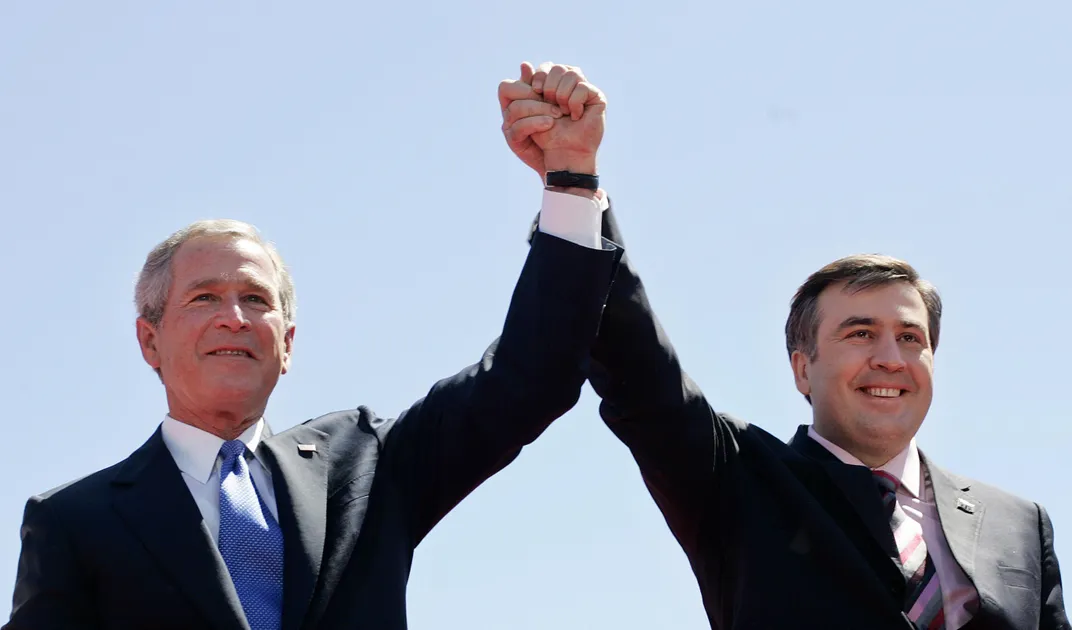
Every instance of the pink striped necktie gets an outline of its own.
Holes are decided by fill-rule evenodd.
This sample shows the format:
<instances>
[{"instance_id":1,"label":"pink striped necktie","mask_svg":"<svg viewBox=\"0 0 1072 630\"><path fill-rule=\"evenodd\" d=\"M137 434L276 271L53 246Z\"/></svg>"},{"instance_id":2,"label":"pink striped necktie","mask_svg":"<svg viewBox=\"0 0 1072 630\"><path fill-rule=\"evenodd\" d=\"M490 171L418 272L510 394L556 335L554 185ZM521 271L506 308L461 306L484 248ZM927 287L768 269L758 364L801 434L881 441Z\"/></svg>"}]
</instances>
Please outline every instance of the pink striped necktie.
<instances>
[{"instance_id":1,"label":"pink striped necktie","mask_svg":"<svg viewBox=\"0 0 1072 630\"><path fill-rule=\"evenodd\" d=\"M907 582L907 595L904 609L917 628L924 630L945 630L944 614L941 588L923 538L921 525L906 515L896 497L896 491L900 484L899 480L884 471L874 470L873 474L882 494L883 503L890 521L900 558L901 567Z\"/></svg>"}]
</instances>

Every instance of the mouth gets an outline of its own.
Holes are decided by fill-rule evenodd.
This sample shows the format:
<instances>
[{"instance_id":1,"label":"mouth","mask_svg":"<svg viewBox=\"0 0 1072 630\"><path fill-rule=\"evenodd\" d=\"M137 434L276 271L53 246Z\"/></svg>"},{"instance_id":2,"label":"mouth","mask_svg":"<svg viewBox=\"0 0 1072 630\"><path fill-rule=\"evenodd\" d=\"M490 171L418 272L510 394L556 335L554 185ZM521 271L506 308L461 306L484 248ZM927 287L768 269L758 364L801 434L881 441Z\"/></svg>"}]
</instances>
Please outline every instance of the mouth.
<instances>
[{"instance_id":1,"label":"mouth","mask_svg":"<svg viewBox=\"0 0 1072 630\"><path fill-rule=\"evenodd\" d=\"M900 388L880 387L862 387L857 390L871 397L883 399L893 399L898 398L905 394L906 390Z\"/></svg>"},{"instance_id":2,"label":"mouth","mask_svg":"<svg viewBox=\"0 0 1072 630\"><path fill-rule=\"evenodd\" d=\"M255 358L250 351L239 348L221 348L208 353L209 356L235 357L248 358L252 359Z\"/></svg>"}]
</instances>

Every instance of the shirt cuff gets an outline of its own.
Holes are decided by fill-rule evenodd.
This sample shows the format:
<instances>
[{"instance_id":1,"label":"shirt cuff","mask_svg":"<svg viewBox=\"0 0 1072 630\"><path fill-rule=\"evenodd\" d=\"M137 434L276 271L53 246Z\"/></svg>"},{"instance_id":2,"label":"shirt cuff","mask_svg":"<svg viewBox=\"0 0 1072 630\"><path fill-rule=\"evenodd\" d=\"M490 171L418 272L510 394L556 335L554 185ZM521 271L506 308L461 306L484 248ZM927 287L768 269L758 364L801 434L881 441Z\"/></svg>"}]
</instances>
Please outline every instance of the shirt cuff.
<instances>
[{"instance_id":1,"label":"shirt cuff","mask_svg":"<svg viewBox=\"0 0 1072 630\"><path fill-rule=\"evenodd\" d=\"M608 197L603 190L598 191L596 200L575 195L545 190L539 222L540 231L591 249L602 249L602 212L609 207Z\"/></svg>"}]
</instances>

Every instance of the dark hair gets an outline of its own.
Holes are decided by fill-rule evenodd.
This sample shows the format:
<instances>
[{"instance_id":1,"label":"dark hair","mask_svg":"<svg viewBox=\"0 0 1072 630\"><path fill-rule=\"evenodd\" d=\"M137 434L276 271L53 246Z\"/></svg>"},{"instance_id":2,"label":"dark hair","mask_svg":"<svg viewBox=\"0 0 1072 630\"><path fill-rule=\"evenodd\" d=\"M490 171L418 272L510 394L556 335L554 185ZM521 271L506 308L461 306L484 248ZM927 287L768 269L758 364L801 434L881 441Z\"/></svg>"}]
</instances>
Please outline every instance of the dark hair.
<instances>
[{"instance_id":1,"label":"dark hair","mask_svg":"<svg viewBox=\"0 0 1072 630\"><path fill-rule=\"evenodd\" d=\"M800 287L793 298L785 329L787 351L791 358L794 351L800 350L813 361L818 354L817 339L820 317L818 303L820 294L831 285L844 283L843 289L853 293L898 282L908 282L918 291L927 309L929 340L932 351L936 350L939 338L942 303L937 288L921 278L916 270L906 262L889 256L874 254L862 254L842 258L825 266L811 275Z\"/></svg>"}]
</instances>

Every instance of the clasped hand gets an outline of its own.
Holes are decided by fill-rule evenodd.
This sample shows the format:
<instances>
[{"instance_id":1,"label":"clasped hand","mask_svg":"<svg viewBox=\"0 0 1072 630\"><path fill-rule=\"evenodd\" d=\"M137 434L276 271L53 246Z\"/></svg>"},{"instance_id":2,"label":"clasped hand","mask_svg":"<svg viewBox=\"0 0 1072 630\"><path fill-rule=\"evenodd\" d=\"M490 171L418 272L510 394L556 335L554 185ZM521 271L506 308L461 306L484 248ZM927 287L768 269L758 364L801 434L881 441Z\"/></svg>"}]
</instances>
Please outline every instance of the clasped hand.
<instances>
[{"instance_id":1,"label":"clasped hand","mask_svg":"<svg viewBox=\"0 0 1072 630\"><path fill-rule=\"evenodd\" d=\"M580 68L547 62L535 68L527 61L521 64L520 80L503 80L499 85L498 94L503 117L502 131L511 150L543 179L548 171L565 170L579 173L596 174L596 156L604 133L606 102L604 94L586 79Z\"/></svg>"}]
</instances>

